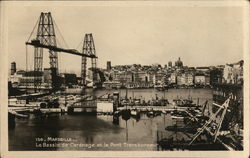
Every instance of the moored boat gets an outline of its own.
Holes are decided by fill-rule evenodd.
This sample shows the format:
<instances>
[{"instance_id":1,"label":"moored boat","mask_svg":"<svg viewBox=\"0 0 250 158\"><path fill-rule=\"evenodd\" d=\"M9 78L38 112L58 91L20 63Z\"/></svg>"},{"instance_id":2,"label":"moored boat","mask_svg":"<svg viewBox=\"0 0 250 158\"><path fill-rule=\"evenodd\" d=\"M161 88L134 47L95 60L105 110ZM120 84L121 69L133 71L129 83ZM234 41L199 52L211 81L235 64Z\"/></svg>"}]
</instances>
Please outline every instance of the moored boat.
<instances>
[{"instance_id":1,"label":"moored boat","mask_svg":"<svg viewBox=\"0 0 250 158\"><path fill-rule=\"evenodd\" d=\"M131 110L131 114L132 116L136 116L139 115L139 111L135 109L136 110Z\"/></svg>"}]
</instances>

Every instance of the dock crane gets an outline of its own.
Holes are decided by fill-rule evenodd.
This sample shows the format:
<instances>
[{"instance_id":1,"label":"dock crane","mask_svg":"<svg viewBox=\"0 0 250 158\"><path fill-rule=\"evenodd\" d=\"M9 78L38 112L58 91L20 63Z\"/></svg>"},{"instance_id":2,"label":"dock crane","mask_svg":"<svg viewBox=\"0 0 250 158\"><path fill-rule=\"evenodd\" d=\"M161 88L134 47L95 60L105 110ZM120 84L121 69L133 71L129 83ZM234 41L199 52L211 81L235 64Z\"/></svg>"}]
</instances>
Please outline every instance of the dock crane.
<instances>
[{"instance_id":1,"label":"dock crane","mask_svg":"<svg viewBox=\"0 0 250 158\"><path fill-rule=\"evenodd\" d=\"M197 138L200 135L205 131L207 131L213 138L214 143L217 140L221 142L222 142L218 137L221 127L223 121L227 111L228 111L229 103L231 99L231 94L228 99L221 105L215 104L214 102L214 105L219 107L219 108L215 113L211 115L210 119L200 128L194 136L192 140L190 141L189 145L191 145ZM217 118L217 116L221 116L220 117L217 123L215 123Z\"/></svg>"}]
</instances>

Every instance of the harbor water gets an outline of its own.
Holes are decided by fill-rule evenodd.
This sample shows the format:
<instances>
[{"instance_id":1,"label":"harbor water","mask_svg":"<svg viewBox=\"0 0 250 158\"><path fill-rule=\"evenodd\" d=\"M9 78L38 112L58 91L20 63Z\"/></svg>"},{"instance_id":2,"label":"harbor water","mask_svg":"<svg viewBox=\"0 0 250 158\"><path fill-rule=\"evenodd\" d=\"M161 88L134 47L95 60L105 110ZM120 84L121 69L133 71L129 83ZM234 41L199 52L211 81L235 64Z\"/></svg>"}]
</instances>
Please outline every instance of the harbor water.
<instances>
[{"instance_id":1,"label":"harbor water","mask_svg":"<svg viewBox=\"0 0 250 158\"><path fill-rule=\"evenodd\" d=\"M157 144L157 131L163 131L168 135L178 135L177 137L181 139L185 139L189 136L183 134L165 130L165 126L170 126L176 124L176 120L174 120L167 114L163 114L153 117L148 117L145 113L141 113L139 118L130 117L130 119L124 120L120 115L117 122L113 123L113 115L95 115L97 116L80 114L76 115L58 114L44 117L40 117L30 114L29 118L23 119L16 119L16 124L15 128L9 129L9 150L14 151L37 150L92 150L109 151L107 150L130 151L134 150L139 151L146 150L155 151L160 150ZM187 99L188 97L193 99L194 103L202 104L208 99L210 106L212 102L212 89L170 89L164 92L151 89L132 89L127 91L128 97L135 98L141 98L147 101L156 97L168 99L170 103L177 98ZM126 90L97 90L93 91L89 90L88 93L97 96L97 97L107 93L112 93L115 91L119 91L122 98L126 95Z\"/></svg>"}]
</instances>

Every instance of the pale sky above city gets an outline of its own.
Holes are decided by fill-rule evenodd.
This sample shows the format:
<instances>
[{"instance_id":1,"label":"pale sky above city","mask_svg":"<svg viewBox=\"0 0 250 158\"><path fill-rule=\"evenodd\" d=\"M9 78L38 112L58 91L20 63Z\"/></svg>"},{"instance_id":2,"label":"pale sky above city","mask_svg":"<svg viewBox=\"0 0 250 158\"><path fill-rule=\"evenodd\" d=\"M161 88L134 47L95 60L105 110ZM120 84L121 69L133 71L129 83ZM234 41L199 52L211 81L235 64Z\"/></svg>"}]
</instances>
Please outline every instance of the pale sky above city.
<instances>
[{"instance_id":1,"label":"pale sky above city","mask_svg":"<svg viewBox=\"0 0 250 158\"><path fill-rule=\"evenodd\" d=\"M92 33L94 38L98 60L98 67L105 68L107 61L111 61L113 65L137 64L148 65L158 63L163 65L168 63L168 61L176 61L179 56L186 66L202 66L219 65L229 63L233 63L243 59L243 37L244 33L243 28L243 11L242 7L232 6L208 6L204 5L198 7L194 5L184 6L176 5L176 6L159 3L151 4L144 2L134 5L132 1L131 4L122 5L116 4L115 6L108 3L101 5L94 3L90 5L84 5L85 3L76 4L76 2L70 6L66 6L63 1L59 3L54 3L46 1L46 3L39 2L34 2L28 5L24 2L9 2L7 14L8 20L8 40L9 68L11 62L16 61L18 69L25 69L25 43L29 36L39 17L41 12L51 12L53 18L69 47L75 49L84 38L85 33ZM61 72L67 71L80 73L81 67L81 57L61 53L59 59L59 68ZM29 45L28 54L29 68L33 68L33 48ZM44 67L49 67L48 52L44 50ZM77 49L82 50L82 45Z\"/></svg>"}]
</instances>

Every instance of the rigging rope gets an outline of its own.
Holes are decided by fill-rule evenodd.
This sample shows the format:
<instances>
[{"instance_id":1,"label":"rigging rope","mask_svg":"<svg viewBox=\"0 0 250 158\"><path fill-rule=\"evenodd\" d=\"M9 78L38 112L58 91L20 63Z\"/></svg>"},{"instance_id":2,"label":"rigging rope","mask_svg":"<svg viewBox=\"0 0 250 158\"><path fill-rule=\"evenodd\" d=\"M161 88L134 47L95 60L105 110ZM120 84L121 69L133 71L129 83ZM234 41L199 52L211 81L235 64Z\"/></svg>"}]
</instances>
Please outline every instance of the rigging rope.
<instances>
[{"instance_id":1,"label":"rigging rope","mask_svg":"<svg viewBox=\"0 0 250 158\"><path fill-rule=\"evenodd\" d=\"M27 69L28 66L28 45L26 45L26 74L27 72L28 67ZM27 96L27 83L25 79L26 84L25 82L26 87L25 92ZM26 101L25 104L26 106Z\"/></svg>"}]
</instances>

